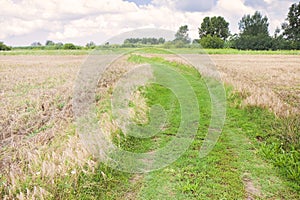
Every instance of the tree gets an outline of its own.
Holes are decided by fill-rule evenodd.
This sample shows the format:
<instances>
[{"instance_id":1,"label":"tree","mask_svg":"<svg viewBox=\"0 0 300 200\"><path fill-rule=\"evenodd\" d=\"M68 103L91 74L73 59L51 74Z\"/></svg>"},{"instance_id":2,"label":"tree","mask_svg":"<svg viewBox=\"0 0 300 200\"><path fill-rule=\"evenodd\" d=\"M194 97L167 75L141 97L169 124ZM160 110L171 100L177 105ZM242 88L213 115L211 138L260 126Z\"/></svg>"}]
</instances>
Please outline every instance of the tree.
<instances>
[{"instance_id":1,"label":"tree","mask_svg":"<svg viewBox=\"0 0 300 200\"><path fill-rule=\"evenodd\" d=\"M73 50L74 49L78 49L74 44L70 43L67 43L63 45L63 49L69 49Z\"/></svg>"},{"instance_id":2,"label":"tree","mask_svg":"<svg viewBox=\"0 0 300 200\"><path fill-rule=\"evenodd\" d=\"M276 38L280 36L280 33L281 31L279 27L276 27L274 34L274 38Z\"/></svg>"},{"instance_id":3,"label":"tree","mask_svg":"<svg viewBox=\"0 0 300 200\"><path fill-rule=\"evenodd\" d=\"M214 36L216 36L223 39L225 41L228 37L230 35L229 28L229 24L223 17L219 16L217 17L215 16L211 18L210 17L206 17L204 18L200 28L199 29L199 37L201 38L209 35L213 37Z\"/></svg>"},{"instance_id":4,"label":"tree","mask_svg":"<svg viewBox=\"0 0 300 200\"><path fill-rule=\"evenodd\" d=\"M54 45L57 46L59 48L63 47L64 44L61 42L59 42Z\"/></svg>"},{"instance_id":5,"label":"tree","mask_svg":"<svg viewBox=\"0 0 300 200\"><path fill-rule=\"evenodd\" d=\"M278 27L277 26L274 32L274 35L272 39L272 50L278 50L287 49L291 49L289 41L286 40L281 33L281 29Z\"/></svg>"},{"instance_id":6,"label":"tree","mask_svg":"<svg viewBox=\"0 0 300 200\"><path fill-rule=\"evenodd\" d=\"M34 42L30 45L34 47L41 46L43 45L39 42Z\"/></svg>"},{"instance_id":7,"label":"tree","mask_svg":"<svg viewBox=\"0 0 300 200\"><path fill-rule=\"evenodd\" d=\"M161 37L161 38L158 39L158 42L159 44L163 44L167 41L165 39Z\"/></svg>"},{"instance_id":8,"label":"tree","mask_svg":"<svg viewBox=\"0 0 300 200\"><path fill-rule=\"evenodd\" d=\"M180 26L179 29L175 35L175 39L174 41L175 43L180 41L185 44L189 44L191 42L191 38L190 40L188 32L189 30L187 25L183 25L185 26Z\"/></svg>"},{"instance_id":9,"label":"tree","mask_svg":"<svg viewBox=\"0 0 300 200\"><path fill-rule=\"evenodd\" d=\"M2 42L0 42L0 51L7 51L11 50L11 47L10 47L6 45Z\"/></svg>"},{"instance_id":10,"label":"tree","mask_svg":"<svg viewBox=\"0 0 300 200\"><path fill-rule=\"evenodd\" d=\"M247 15L243 16L242 20L239 23L239 30L240 30L242 35L252 35L250 36L264 35L268 36L269 35L268 26L269 26L268 19L266 16L263 17L260 12L256 11L253 16Z\"/></svg>"},{"instance_id":11,"label":"tree","mask_svg":"<svg viewBox=\"0 0 300 200\"><path fill-rule=\"evenodd\" d=\"M199 44L200 43L200 39L194 39L192 42L192 44Z\"/></svg>"},{"instance_id":12,"label":"tree","mask_svg":"<svg viewBox=\"0 0 300 200\"><path fill-rule=\"evenodd\" d=\"M203 48L212 48L214 49L219 48L223 48L224 46L224 40L223 40L219 37L217 35L211 36L212 35L209 35L205 36L200 39L200 43Z\"/></svg>"},{"instance_id":13,"label":"tree","mask_svg":"<svg viewBox=\"0 0 300 200\"><path fill-rule=\"evenodd\" d=\"M243 50L267 50L272 49L272 38L269 36L267 36L260 34L256 36L250 35L240 35L238 39L235 42L235 48Z\"/></svg>"},{"instance_id":14,"label":"tree","mask_svg":"<svg viewBox=\"0 0 300 200\"><path fill-rule=\"evenodd\" d=\"M165 43L165 39L163 38L158 38L160 39L154 38L129 38L124 40L124 44L148 44L152 45L163 44Z\"/></svg>"},{"instance_id":15,"label":"tree","mask_svg":"<svg viewBox=\"0 0 300 200\"><path fill-rule=\"evenodd\" d=\"M287 40L282 36L284 35L281 35L277 36L273 38L272 39L272 50L281 50L285 49L287 50L291 50L293 47L292 41Z\"/></svg>"},{"instance_id":16,"label":"tree","mask_svg":"<svg viewBox=\"0 0 300 200\"><path fill-rule=\"evenodd\" d=\"M297 3L291 5L291 6L289 9L288 15L286 19L286 22L282 24L282 29L284 30L283 34L288 40L292 41L293 45L292 43L293 48L300 49L300 1L297 5Z\"/></svg>"},{"instance_id":17,"label":"tree","mask_svg":"<svg viewBox=\"0 0 300 200\"><path fill-rule=\"evenodd\" d=\"M86 44L86 48L90 48L93 49L96 47L96 44L92 41Z\"/></svg>"},{"instance_id":18,"label":"tree","mask_svg":"<svg viewBox=\"0 0 300 200\"><path fill-rule=\"evenodd\" d=\"M56 44L52 41L50 40L47 40L45 44L45 46L52 46Z\"/></svg>"},{"instance_id":19,"label":"tree","mask_svg":"<svg viewBox=\"0 0 300 200\"><path fill-rule=\"evenodd\" d=\"M182 40L178 40L174 42L174 47L177 48L184 48L186 43L185 44Z\"/></svg>"},{"instance_id":20,"label":"tree","mask_svg":"<svg viewBox=\"0 0 300 200\"><path fill-rule=\"evenodd\" d=\"M225 41L224 46L224 48L235 48L235 46L236 42L239 37L240 36L236 33L234 34L229 36L229 38Z\"/></svg>"},{"instance_id":21,"label":"tree","mask_svg":"<svg viewBox=\"0 0 300 200\"><path fill-rule=\"evenodd\" d=\"M239 28L241 32L238 37L235 41L235 48L240 49L262 50L267 50L272 48L272 39L269 35L268 26L269 26L268 19L265 15L264 17L257 11L251 16L252 15L247 15L243 16L243 17L239 23Z\"/></svg>"}]
</instances>

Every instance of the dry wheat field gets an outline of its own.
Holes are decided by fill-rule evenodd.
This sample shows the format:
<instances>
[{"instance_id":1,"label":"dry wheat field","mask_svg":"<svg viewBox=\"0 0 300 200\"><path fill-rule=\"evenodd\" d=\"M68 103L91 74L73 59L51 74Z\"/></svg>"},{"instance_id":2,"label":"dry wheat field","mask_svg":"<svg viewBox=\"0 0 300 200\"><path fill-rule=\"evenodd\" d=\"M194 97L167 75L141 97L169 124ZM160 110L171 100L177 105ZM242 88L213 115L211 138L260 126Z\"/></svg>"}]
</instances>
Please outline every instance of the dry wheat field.
<instances>
[{"instance_id":1,"label":"dry wheat field","mask_svg":"<svg viewBox=\"0 0 300 200\"><path fill-rule=\"evenodd\" d=\"M291 113L295 114L299 112L300 104L300 57L288 55L285 56L271 55L214 55L210 57L216 64L223 78L224 82L234 86L238 91L248 93L247 97L245 101L246 104L262 106L270 109L279 115L288 115Z\"/></svg>"},{"instance_id":2,"label":"dry wheat field","mask_svg":"<svg viewBox=\"0 0 300 200\"><path fill-rule=\"evenodd\" d=\"M284 116L298 113L300 106L300 57L297 55L210 55L211 61L215 64L217 69L221 76L221 78L224 83L232 86L246 97L244 103L248 105L255 105L270 109L271 111L280 116ZM169 55L164 55L162 56L168 60L186 63L186 61L180 60L177 56Z\"/></svg>"},{"instance_id":3,"label":"dry wheat field","mask_svg":"<svg viewBox=\"0 0 300 200\"><path fill-rule=\"evenodd\" d=\"M87 55L67 55L61 56L55 55L31 56L33 55L19 56L0 56L0 169L1 173L6 179L7 193L18 194L17 182L26 180L26 176L30 174L31 178L38 177L47 177L47 183L53 184L53 176L62 176L67 173L76 174L75 169L88 165L92 172L96 162L88 158L89 154L81 145L73 127L72 100L73 85L77 74ZM255 105L270 109L277 115L287 115L299 112L300 104L300 57L289 55L210 55L211 59L216 65L225 84L231 85L245 96L244 104ZM37 186L25 194L19 193L18 198L30 199L48 193L41 187ZM173 55L160 55L166 59L174 60ZM48 144L53 144L49 150ZM69 135L70 131L74 135Z\"/></svg>"}]
</instances>

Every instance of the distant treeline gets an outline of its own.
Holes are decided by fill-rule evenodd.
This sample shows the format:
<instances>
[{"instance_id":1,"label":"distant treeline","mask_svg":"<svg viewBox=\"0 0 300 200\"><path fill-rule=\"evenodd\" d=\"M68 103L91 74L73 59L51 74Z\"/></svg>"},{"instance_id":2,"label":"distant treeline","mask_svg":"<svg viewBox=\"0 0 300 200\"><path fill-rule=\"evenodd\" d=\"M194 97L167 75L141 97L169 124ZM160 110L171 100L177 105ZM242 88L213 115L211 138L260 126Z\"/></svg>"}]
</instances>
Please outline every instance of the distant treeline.
<instances>
[{"instance_id":1,"label":"distant treeline","mask_svg":"<svg viewBox=\"0 0 300 200\"><path fill-rule=\"evenodd\" d=\"M16 47L14 48L21 49L34 49L57 50L62 49L69 50L84 49L91 48L95 48L96 46L97 45L93 42L91 42L87 43L85 47L73 44L74 43L66 43L64 44L61 42L56 43L50 40L47 40L45 43L45 45L43 45L39 42L35 42L30 45L31 46L23 47Z\"/></svg>"},{"instance_id":2,"label":"distant treeline","mask_svg":"<svg viewBox=\"0 0 300 200\"><path fill-rule=\"evenodd\" d=\"M43 46L40 42L35 42L33 43L29 46L11 47L10 47L6 45L2 42L0 42L0 51L8 51L13 49L17 49L26 50L26 49L33 50L72 50L89 49L93 49L97 47L95 43L94 42L90 42L88 43L84 46L76 45L72 43L65 43L65 44L61 42L56 43L50 40L47 40Z\"/></svg>"},{"instance_id":3,"label":"distant treeline","mask_svg":"<svg viewBox=\"0 0 300 200\"><path fill-rule=\"evenodd\" d=\"M256 11L253 15L244 15L238 24L240 32L239 34L231 34L229 28L229 23L221 16L205 17L198 29L199 33L199 39L193 40L191 45L191 40L188 33L189 29L187 25L181 26L175 35L175 40L159 43L157 39L152 38L149 42L147 38L140 39L136 38L125 39L123 46L128 47L134 47L138 44L162 44L166 48L174 48L191 47L200 45L204 48L230 48L242 50L300 50L300 2L291 5L285 21L282 25L281 28L277 27L273 36L270 35L269 30L269 24L267 16L263 16L260 12Z\"/></svg>"},{"instance_id":4,"label":"distant treeline","mask_svg":"<svg viewBox=\"0 0 300 200\"><path fill-rule=\"evenodd\" d=\"M163 44L167 41L163 38L157 38L159 39L155 38L129 38L124 41L124 44L148 44L152 45Z\"/></svg>"}]
</instances>

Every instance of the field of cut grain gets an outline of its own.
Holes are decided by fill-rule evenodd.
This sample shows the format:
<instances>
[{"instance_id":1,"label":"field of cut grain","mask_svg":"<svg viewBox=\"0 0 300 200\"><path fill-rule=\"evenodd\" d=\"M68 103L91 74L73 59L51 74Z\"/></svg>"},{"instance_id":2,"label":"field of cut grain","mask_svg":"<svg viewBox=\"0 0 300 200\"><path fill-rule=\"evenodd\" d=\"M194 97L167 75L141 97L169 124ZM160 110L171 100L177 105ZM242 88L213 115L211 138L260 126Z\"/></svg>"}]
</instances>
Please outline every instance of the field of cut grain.
<instances>
[{"instance_id":1,"label":"field of cut grain","mask_svg":"<svg viewBox=\"0 0 300 200\"><path fill-rule=\"evenodd\" d=\"M245 103L251 105L256 105L270 109L279 115L285 115L299 113L300 103L300 60L299 56L285 55L287 56L273 55L212 55L211 59L216 63L217 67L226 83L234 86L239 91L246 95Z\"/></svg>"},{"instance_id":2,"label":"field of cut grain","mask_svg":"<svg viewBox=\"0 0 300 200\"><path fill-rule=\"evenodd\" d=\"M72 106L73 88L77 73L88 55L35 55L1 55L0 60L0 177L1 182L0 189L0 197L7 198L31 199L38 198L42 196L51 197L55 199L68 197L63 195L63 188L74 187L72 183L80 181L79 172L85 174L94 173L97 167L97 163L81 144L74 128ZM224 82L231 86L243 96L243 104L267 108L279 116L285 116L299 113L300 101L300 61L299 56L287 55L209 55L216 65ZM107 88L118 79L118 75L127 71L133 64L128 63L127 57L114 64L114 70L108 71L104 80L98 84L103 88L97 91L103 94L108 93ZM106 128L108 132L116 131L113 123L108 123L110 116L104 113L101 117L100 125ZM178 61L177 56L164 54L159 56L172 61ZM136 101L140 101L141 105L146 103L137 94ZM104 173L100 176L111 180ZM101 105L101 99L97 99Z\"/></svg>"},{"instance_id":3,"label":"field of cut grain","mask_svg":"<svg viewBox=\"0 0 300 200\"><path fill-rule=\"evenodd\" d=\"M20 56L0 56L0 85L1 90L0 115L1 119L0 124L0 157L1 187L0 197L11 198L15 197L19 198L31 199L38 198L42 196L48 196L56 199L62 191L58 191L60 181L65 184L64 179L68 177L70 184L78 179L77 174L83 171L87 173L94 171L96 166L93 158L80 142L78 136L75 132L72 105L73 90L76 77L87 56L81 55L65 55L61 56L53 55L38 55L36 56L26 55ZM122 74L128 70L134 64L129 64L125 58L113 63L110 68L104 75L104 77L98 84L97 96L107 96L109 92L108 89L118 78ZM104 113L99 116L99 123L108 134L117 128L109 122L110 116ZM97 99L100 107L104 105L103 98ZM31 185L43 180L43 184L33 186ZM29 181L30 185L22 184ZM50 190L53 194L49 193Z\"/></svg>"},{"instance_id":4,"label":"field of cut grain","mask_svg":"<svg viewBox=\"0 0 300 200\"><path fill-rule=\"evenodd\" d=\"M294 114L299 112L300 104L300 59L298 55L209 55L211 60L215 65L221 76L221 77L225 84L234 86L235 90L236 90L243 94L245 98L244 103L248 105L254 105L269 109L278 115L283 116ZM168 60L173 61L186 62L174 55L161 55Z\"/></svg>"},{"instance_id":5,"label":"field of cut grain","mask_svg":"<svg viewBox=\"0 0 300 200\"><path fill-rule=\"evenodd\" d=\"M75 79L78 70L84 60L85 56L0 56L0 85L1 90L0 113L0 144L1 148L0 152L1 156L0 166L2 183L1 185L2 191L10 198L15 197L22 198L23 194L18 183L25 182L29 180L38 180L40 176L47 177L49 185L54 180L53 177L65 173L71 168L75 169L75 165L80 167L80 162L89 162L87 161L79 161L77 157L86 158L86 151L83 150L76 137L68 138L66 131L71 129L72 117L72 109L71 104L73 83ZM25 196L28 199L46 195L46 190L41 186L37 186L29 189ZM63 163L67 160L74 162L68 166L63 166ZM49 147L49 143L57 143L56 147ZM53 163L59 163L57 166Z\"/></svg>"},{"instance_id":6,"label":"field of cut grain","mask_svg":"<svg viewBox=\"0 0 300 200\"><path fill-rule=\"evenodd\" d=\"M83 56L0 56L0 66L1 102L0 110L1 120L0 133L1 145L17 142L25 136L29 136L40 135L37 133L44 132L44 139L53 137L58 130L63 129L66 124L70 122L72 115L71 103L73 83L76 77L77 72L85 57Z\"/></svg>"}]
</instances>

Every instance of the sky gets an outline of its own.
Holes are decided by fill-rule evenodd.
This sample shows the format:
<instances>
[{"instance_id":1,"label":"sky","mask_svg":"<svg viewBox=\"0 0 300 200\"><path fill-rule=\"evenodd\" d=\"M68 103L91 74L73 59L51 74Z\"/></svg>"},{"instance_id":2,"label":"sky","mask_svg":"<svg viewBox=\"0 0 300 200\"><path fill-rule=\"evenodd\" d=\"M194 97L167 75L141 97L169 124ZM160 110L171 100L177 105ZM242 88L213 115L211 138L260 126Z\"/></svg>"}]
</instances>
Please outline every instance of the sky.
<instances>
[{"instance_id":1,"label":"sky","mask_svg":"<svg viewBox=\"0 0 300 200\"><path fill-rule=\"evenodd\" d=\"M294 3L298 3L300 0L43 0L0 0L0 40L6 44L12 46L24 46L29 45L34 42L38 42L45 44L45 40L51 40L55 42L71 42L80 45L84 45L92 40L97 44L102 44L110 38L119 34L137 29L151 28L164 29L176 32L181 25L188 25L190 30L189 34L192 39L198 39L198 29L204 17L209 16L223 16L230 24L230 29L231 33L238 33L238 23L244 14L253 14L257 10L268 17L270 25L269 30L272 35L276 27L280 27L287 16L289 7Z\"/></svg>"}]
</instances>

